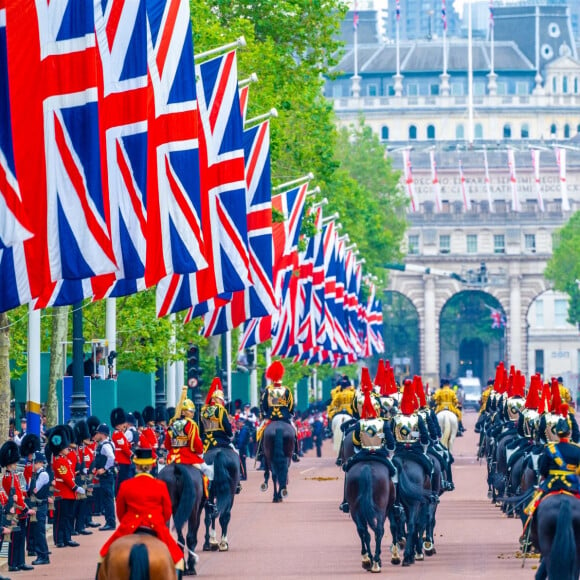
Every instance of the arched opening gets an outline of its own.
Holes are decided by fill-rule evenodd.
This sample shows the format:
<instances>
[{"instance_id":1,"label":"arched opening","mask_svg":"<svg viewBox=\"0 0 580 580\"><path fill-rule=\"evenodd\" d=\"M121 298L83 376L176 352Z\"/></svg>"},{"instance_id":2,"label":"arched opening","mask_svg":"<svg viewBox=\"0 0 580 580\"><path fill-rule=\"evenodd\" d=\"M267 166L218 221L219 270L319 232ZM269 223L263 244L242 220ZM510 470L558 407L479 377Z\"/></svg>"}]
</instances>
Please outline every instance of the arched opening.
<instances>
[{"instance_id":1,"label":"arched opening","mask_svg":"<svg viewBox=\"0 0 580 580\"><path fill-rule=\"evenodd\" d=\"M470 376L478 377L483 385L489 378L494 376L495 368L500 361L505 359L505 332L506 318L504 310L498 300L488 293L477 290L467 290L454 295L447 302L443 308L440 317L440 376L451 378Z\"/></svg>"},{"instance_id":2,"label":"arched opening","mask_svg":"<svg viewBox=\"0 0 580 580\"><path fill-rule=\"evenodd\" d=\"M511 138L511 125L509 124L505 124L503 128L503 137L504 139L508 139Z\"/></svg>"},{"instance_id":3,"label":"arched opening","mask_svg":"<svg viewBox=\"0 0 580 580\"><path fill-rule=\"evenodd\" d=\"M395 374L397 381L420 373L419 317L416 308L408 298L399 292L385 291L383 305L383 330L385 349L384 358L390 361L395 370Z\"/></svg>"},{"instance_id":4,"label":"arched opening","mask_svg":"<svg viewBox=\"0 0 580 580\"><path fill-rule=\"evenodd\" d=\"M569 134L571 133L570 126L569 124L565 124L564 127L564 138L568 139L571 135Z\"/></svg>"},{"instance_id":5,"label":"arched opening","mask_svg":"<svg viewBox=\"0 0 580 580\"><path fill-rule=\"evenodd\" d=\"M427 139L432 140L436 139L435 138L435 127L432 125L428 125L427 128Z\"/></svg>"},{"instance_id":6,"label":"arched opening","mask_svg":"<svg viewBox=\"0 0 580 580\"><path fill-rule=\"evenodd\" d=\"M521 138L524 139L528 139L529 137L529 127L527 123L524 123L521 127Z\"/></svg>"},{"instance_id":7,"label":"arched opening","mask_svg":"<svg viewBox=\"0 0 580 580\"><path fill-rule=\"evenodd\" d=\"M554 123L552 123L550 127L550 133L551 137L555 137L557 133L557 125Z\"/></svg>"},{"instance_id":8,"label":"arched opening","mask_svg":"<svg viewBox=\"0 0 580 580\"><path fill-rule=\"evenodd\" d=\"M409 128L409 139L412 140L416 140L417 138L417 128L415 125L411 125Z\"/></svg>"},{"instance_id":9,"label":"arched opening","mask_svg":"<svg viewBox=\"0 0 580 580\"><path fill-rule=\"evenodd\" d=\"M464 126L461 124L460 124L456 126L456 139L464 139Z\"/></svg>"},{"instance_id":10,"label":"arched opening","mask_svg":"<svg viewBox=\"0 0 580 580\"><path fill-rule=\"evenodd\" d=\"M481 123L476 123L474 129L474 138L477 139L483 139L483 128Z\"/></svg>"},{"instance_id":11,"label":"arched opening","mask_svg":"<svg viewBox=\"0 0 580 580\"><path fill-rule=\"evenodd\" d=\"M389 138L389 130L388 126L382 126L381 131L381 138L383 141L387 141Z\"/></svg>"}]
</instances>

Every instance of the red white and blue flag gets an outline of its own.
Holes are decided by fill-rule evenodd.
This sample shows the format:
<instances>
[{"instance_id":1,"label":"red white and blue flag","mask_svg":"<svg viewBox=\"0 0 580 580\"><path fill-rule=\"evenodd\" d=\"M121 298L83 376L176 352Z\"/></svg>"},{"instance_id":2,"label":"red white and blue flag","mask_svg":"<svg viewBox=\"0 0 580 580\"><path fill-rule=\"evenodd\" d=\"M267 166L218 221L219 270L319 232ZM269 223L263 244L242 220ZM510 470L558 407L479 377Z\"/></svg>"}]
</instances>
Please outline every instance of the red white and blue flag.
<instances>
[{"instance_id":1,"label":"red white and blue flag","mask_svg":"<svg viewBox=\"0 0 580 580\"><path fill-rule=\"evenodd\" d=\"M443 30L446 31L447 29L447 23L446 4L446 0L440 0L442 1L441 8L441 14L443 26Z\"/></svg>"}]
</instances>

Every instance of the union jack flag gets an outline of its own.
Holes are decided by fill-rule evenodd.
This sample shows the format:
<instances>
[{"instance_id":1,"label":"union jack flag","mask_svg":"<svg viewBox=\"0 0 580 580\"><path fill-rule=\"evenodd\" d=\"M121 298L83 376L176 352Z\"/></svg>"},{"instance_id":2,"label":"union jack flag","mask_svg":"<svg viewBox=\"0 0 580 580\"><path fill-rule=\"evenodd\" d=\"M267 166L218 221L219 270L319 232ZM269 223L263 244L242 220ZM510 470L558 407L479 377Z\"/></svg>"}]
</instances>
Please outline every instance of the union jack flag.
<instances>
[{"instance_id":1,"label":"union jack flag","mask_svg":"<svg viewBox=\"0 0 580 580\"><path fill-rule=\"evenodd\" d=\"M152 102L149 113L147 203L147 240L145 280L148 287L173 273L187 274L207 267L202 229L202 202L200 194L198 120L192 37L189 3L179 0L146 0L148 35L148 69Z\"/></svg>"},{"instance_id":2,"label":"union jack flag","mask_svg":"<svg viewBox=\"0 0 580 580\"><path fill-rule=\"evenodd\" d=\"M103 194L101 179L98 112L97 65L93 2L88 0L50 2L40 0L32 6L25 0L15 0L8 3L6 15L15 160L22 195L35 235L25 246L32 294L37 297L50 282L62 279L81 279L112 272L116 265L107 222L107 200Z\"/></svg>"}]
</instances>

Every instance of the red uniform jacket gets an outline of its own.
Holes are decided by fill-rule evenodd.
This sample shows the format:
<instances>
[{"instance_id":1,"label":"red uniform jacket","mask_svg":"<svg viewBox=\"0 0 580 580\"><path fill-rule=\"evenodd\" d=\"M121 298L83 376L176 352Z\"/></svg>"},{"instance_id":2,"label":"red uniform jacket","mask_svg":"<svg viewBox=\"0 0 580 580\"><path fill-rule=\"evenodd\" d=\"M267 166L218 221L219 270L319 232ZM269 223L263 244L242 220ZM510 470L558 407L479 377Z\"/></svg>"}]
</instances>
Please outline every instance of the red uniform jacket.
<instances>
[{"instance_id":1,"label":"red uniform jacket","mask_svg":"<svg viewBox=\"0 0 580 580\"><path fill-rule=\"evenodd\" d=\"M24 469L23 474L26 482L27 490L29 487L33 472L33 463L27 460Z\"/></svg>"},{"instance_id":2,"label":"red uniform jacket","mask_svg":"<svg viewBox=\"0 0 580 580\"><path fill-rule=\"evenodd\" d=\"M59 455L53 460L53 468L55 479L55 497L60 497L61 499L76 500L76 492L77 486L75 482L75 473L70 461L67 456Z\"/></svg>"},{"instance_id":3,"label":"red uniform jacket","mask_svg":"<svg viewBox=\"0 0 580 580\"><path fill-rule=\"evenodd\" d=\"M140 435L139 442L139 446L143 448L149 448L153 450L152 454L153 458L157 458L157 454L155 450L158 446L158 442L157 435L154 429L150 427L145 427Z\"/></svg>"},{"instance_id":4,"label":"red uniform jacket","mask_svg":"<svg viewBox=\"0 0 580 580\"><path fill-rule=\"evenodd\" d=\"M115 430L112 435L111 439L113 443L115 450L115 460L117 464L131 465L131 460L132 454L131 445L126 438L123 432L119 430Z\"/></svg>"},{"instance_id":5,"label":"red uniform jacket","mask_svg":"<svg viewBox=\"0 0 580 580\"><path fill-rule=\"evenodd\" d=\"M199 429L193 420L188 420L184 430L188 437L188 444L183 447L171 447L171 429L168 429L165 438L165 446L169 451L167 462L173 464L173 462L192 465L195 464L200 464L204 462L203 457L203 444L199 435Z\"/></svg>"},{"instance_id":6,"label":"red uniform jacket","mask_svg":"<svg viewBox=\"0 0 580 580\"><path fill-rule=\"evenodd\" d=\"M5 473L2 479L2 487L6 494L9 495L12 487L14 488L13 493L18 497L14 502L14 506L16 514L20 514L26 511L26 506L24 500L24 494L21 488L19 479L16 474L13 475L9 472L5 472Z\"/></svg>"},{"instance_id":7,"label":"red uniform jacket","mask_svg":"<svg viewBox=\"0 0 580 580\"><path fill-rule=\"evenodd\" d=\"M134 533L140 527L146 527L154 531L158 538L166 544L175 563L184 558L183 551L178 545L168 529L167 524L172 514L171 502L166 484L148 474L143 473L122 482L116 501L117 515L120 522L119 527L107 541L100 551L102 558L106 555L111 544L120 537Z\"/></svg>"}]
</instances>

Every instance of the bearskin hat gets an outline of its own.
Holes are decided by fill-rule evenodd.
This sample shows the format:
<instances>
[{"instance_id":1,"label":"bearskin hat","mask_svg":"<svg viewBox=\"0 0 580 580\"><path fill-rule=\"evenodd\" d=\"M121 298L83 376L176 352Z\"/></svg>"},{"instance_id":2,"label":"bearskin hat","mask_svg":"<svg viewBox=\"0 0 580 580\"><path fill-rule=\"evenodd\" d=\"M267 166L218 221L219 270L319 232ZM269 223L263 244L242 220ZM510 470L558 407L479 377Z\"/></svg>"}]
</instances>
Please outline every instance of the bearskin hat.
<instances>
[{"instance_id":1,"label":"bearskin hat","mask_svg":"<svg viewBox=\"0 0 580 580\"><path fill-rule=\"evenodd\" d=\"M9 440L4 443L0 449L0 467L5 467L9 465L15 464L19 462L20 457L18 445L13 441Z\"/></svg>"},{"instance_id":2,"label":"bearskin hat","mask_svg":"<svg viewBox=\"0 0 580 580\"><path fill-rule=\"evenodd\" d=\"M74 429L69 425L64 423L63 428L66 430L68 442L68 445L72 445L70 444L76 445L76 437Z\"/></svg>"},{"instance_id":3,"label":"bearskin hat","mask_svg":"<svg viewBox=\"0 0 580 580\"><path fill-rule=\"evenodd\" d=\"M134 426L138 425L137 424L137 421L135 417L132 413L127 413L126 416L126 421L129 425Z\"/></svg>"},{"instance_id":4,"label":"bearskin hat","mask_svg":"<svg viewBox=\"0 0 580 580\"><path fill-rule=\"evenodd\" d=\"M110 423L112 427L116 427L126 422L126 416L125 411L121 408L115 408L111 411L110 418Z\"/></svg>"},{"instance_id":5,"label":"bearskin hat","mask_svg":"<svg viewBox=\"0 0 580 580\"><path fill-rule=\"evenodd\" d=\"M20 446L20 454L22 458L24 458L40 450L41 446L40 438L36 434L28 433L22 438Z\"/></svg>"},{"instance_id":6,"label":"bearskin hat","mask_svg":"<svg viewBox=\"0 0 580 580\"><path fill-rule=\"evenodd\" d=\"M101 422L100 421L98 417L94 416L89 416L86 421L90 436L92 438L96 432L97 428Z\"/></svg>"},{"instance_id":7,"label":"bearskin hat","mask_svg":"<svg viewBox=\"0 0 580 580\"><path fill-rule=\"evenodd\" d=\"M87 421L82 420L76 423L74 427L75 438L77 445L81 445L85 440L91 439L91 435Z\"/></svg>"},{"instance_id":8,"label":"bearskin hat","mask_svg":"<svg viewBox=\"0 0 580 580\"><path fill-rule=\"evenodd\" d=\"M143 409L142 413L142 417L145 424L152 422L155 422L156 418L155 408L151 406L147 406Z\"/></svg>"},{"instance_id":9,"label":"bearskin hat","mask_svg":"<svg viewBox=\"0 0 580 580\"><path fill-rule=\"evenodd\" d=\"M154 411L155 421L157 423L163 422L168 420L168 415L169 415L168 411L165 407L161 406L162 407L156 407ZM172 418L173 414L171 414Z\"/></svg>"},{"instance_id":10,"label":"bearskin hat","mask_svg":"<svg viewBox=\"0 0 580 580\"><path fill-rule=\"evenodd\" d=\"M271 363L266 372L266 378L270 380L274 383L277 384L281 383L285 370L283 364L279 361L275 361Z\"/></svg>"},{"instance_id":11,"label":"bearskin hat","mask_svg":"<svg viewBox=\"0 0 580 580\"><path fill-rule=\"evenodd\" d=\"M176 409L174 408L176 407L169 407L165 410L165 414L162 420L169 421L174 417Z\"/></svg>"},{"instance_id":12,"label":"bearskin hat","mask_svg":"<svg viewBox=\"0 0 580 580\"><path fill-rule=\"evenodd\" d=\"M49 449L52 455L58 455L61 451L69 446L70 442L68 435L68 431L65 425L58 425L52 428L48 436L47 443L47 449Z\"/></svg>"},{"instance_id":13,"label":"bearskin hat","mask_svg":"<svg viewBox=\"0 0 580 580\"><path fill-rule=\"evenodd\" d=\"M135 411L132 413L135 419L137 428L138 427L143 427L145 424L142 415L139 411Z\"/></svg>"}]
</instances>

